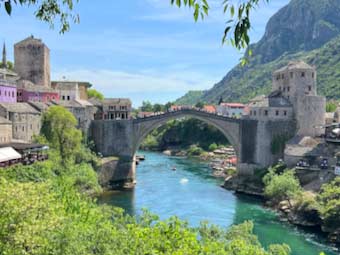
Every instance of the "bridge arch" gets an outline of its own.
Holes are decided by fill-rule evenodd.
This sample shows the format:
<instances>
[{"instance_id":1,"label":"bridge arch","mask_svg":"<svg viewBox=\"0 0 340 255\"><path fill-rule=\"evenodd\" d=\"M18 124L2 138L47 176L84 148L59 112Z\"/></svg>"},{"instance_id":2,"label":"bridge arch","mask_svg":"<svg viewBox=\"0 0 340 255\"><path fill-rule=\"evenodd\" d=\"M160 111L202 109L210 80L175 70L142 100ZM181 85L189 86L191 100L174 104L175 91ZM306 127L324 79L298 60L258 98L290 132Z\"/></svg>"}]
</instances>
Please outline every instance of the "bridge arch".
<instances>
[{"instance_id":1,"label":"bridge arch","mask_svg":"<svg viewBox=\"0 0 340 255\"><path fill-rule=\"evenodd\" d=\"M135 137L134 141L133 151L136 152L147 135L151 133L155 129L165 125L168 121L186 117L197 119L205 123L209 124L213 126L221 132L228 140L235 150L238 158L241 156L240 128L240 120L237 119L220 116L202 111L188 109L186 110L181 110L170 112L163 114L145 118L137 119L134 120Z\"/></svg>"}]
</instances>

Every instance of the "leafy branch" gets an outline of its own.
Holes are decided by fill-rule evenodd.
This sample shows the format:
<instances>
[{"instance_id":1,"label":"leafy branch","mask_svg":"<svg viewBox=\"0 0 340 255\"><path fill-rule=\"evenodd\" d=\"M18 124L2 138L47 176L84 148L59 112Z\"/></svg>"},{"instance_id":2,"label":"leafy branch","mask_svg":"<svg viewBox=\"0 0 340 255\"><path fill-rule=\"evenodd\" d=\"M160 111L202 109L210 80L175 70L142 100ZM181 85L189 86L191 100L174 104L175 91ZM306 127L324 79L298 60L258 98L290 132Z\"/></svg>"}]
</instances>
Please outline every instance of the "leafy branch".
<instances>
[{"instance_id":1,"label":"leafy branch","mask_svg":"<svg viewBox=\"0 0 340 255\"><path fill-rule=\"evenodd\" d=\"M240 50L248 47L250 42L249 31L251 27L250 15L251 11L259 5L260 0L243 0L236 4L231 0L222 0L223 13L229 17L228 22L227 20L226 25L222 39L222 44L229 43L234 47ZM176 5L180 8L182 6L193 8L193 12L194 20L197 22L200 16L202 20L209 15L210 6L209 5L208 0L170 0L172 5ZM261 0L265 2L269 2L271 0ZM248 56L252 54L249 49Z\"/></svg>"},{"instance_id":2,"label":"leafy branch","mask_svg":"<svg viewBox=\"0 0 340 255\"><path fill-rule=\"evenodd\" d=\"M70 27L70 23L79 23L79 15L73 12L75 1L76 3L80 0L41 0L43 1L35 0L0 0L0 7L3 7L8 15L11 15L14 7L19 6L24 7L37 6L35 13L36 18L42 21L47 22L53 29L55 23L59 23L59 32L62 33L69 31Z\"/></svg>"}]
</instances>

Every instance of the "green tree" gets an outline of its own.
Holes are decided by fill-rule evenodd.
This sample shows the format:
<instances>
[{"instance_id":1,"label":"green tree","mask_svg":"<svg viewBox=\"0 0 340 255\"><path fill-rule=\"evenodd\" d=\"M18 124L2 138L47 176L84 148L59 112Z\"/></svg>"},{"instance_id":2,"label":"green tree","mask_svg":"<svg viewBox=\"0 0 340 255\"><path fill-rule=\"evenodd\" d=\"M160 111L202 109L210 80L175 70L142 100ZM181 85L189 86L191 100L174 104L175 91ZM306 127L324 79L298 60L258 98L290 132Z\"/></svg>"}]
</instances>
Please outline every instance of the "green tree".
<instances>
[{"instance_id":1,"label":"green tree","mask_svg":"<svg viewBox=\"0 0 340 255\"><path fill-rule=\"evenodd\" d=\"M217 149L218 149L218 145L215 143L211 143L213 144L209 145L209 151L213 151Z\"/></svg>"},{"instance_id":2,"label":"green tree","mask_svg":"<svg viewBox=\"0 0 340 255\"><path fill-rule=\"evenodd\" d=\"M333 101L330 101L326 103L326 112L335 112L337 108L337 103Z\"/></svg>"},{"instance_id":3,"label":"green tree","mask_svg":"<svg viewBox=\"0 0 340 255\"><path fill-rule=\"evenodd\" d=\"M223 0L222 3L223 12L227 15L227 23L222 41L223 44L227 42L238 49L247 48L250 42L249 31L251 27L250 15L251 11L258 6L260 0L247 0L239 2L230 0ZM194 20L198 21L199 18L203 19L208 16L210 7L209 4L210 0L171 0L171 4L176 4L179 8L183 5L193 9ZM265 2L269 2L269 0L264 0ZM251 51L249 51L249 55L251 55Z\"/></svg>"},{"instance_id":4,"label":"green tree","mask_svg":"<svg viewBox=\"0 0 340 255\"><path fill-rule=\"evenodd\" d=\"M175 104L171 102L167 102L164 107L166 112L168 110L172 107L170 106L172 106Z\"/></svg>"},{"instance_id":5,"label":"green tree","mask_svg":"<svg viewBox=\"0 0 340 255\"><path fill-rule=\"evenodd\" d=\"M152 112L153 110L153 106L150 101L144 101L142 102L141 111L146 112Z\"/></svg>"},{"instance_id":6,"label":"green tree","mask_svg":"<svg viewBox=\"0 0 340 255\"><path fill-rule=\"evenodd\" d=\"M74 7L74 3L78 3L78 0L43 0L39 1L33 0L0 0L0 6L2 5L8 15L12 15L12 10L16 7L28 7L33 6L36 8L34 13L37 19L38 19L49 24L52 29L57 22L60 26L59 30L61 34L70 29L70 23L79 23L79 15L73 12Z\"/></svg>"},{"instance_id":7,"label":"green tree","mask_svg":"<svg viewBox=\"0 0 340 255\"><path fill-rule=\"evenodd\" d=\"M72 113L65 108L61 106L52 106L45 112L43 116L42 135L44 135L49 142L52 148L56 150L59 153L62 165L66 165L70 161L74 160L77 153L81 147L82 135L81 131L76 128L77 121Z\"/></svg>"},{"instance_id":8,"label":"green tree","mask_svg":"<svg viewBox=\"0 0 340 255\"><path fill-rule=\"evenodd\" d=\"M159 112L163 111L164 107L163 105L156 103L155 105L154 103L153 110L155 112Z\"/></svg>"},{"instance_id":9,"label":"green tree","mask_svg":"<svg viewBox=\"0 0 340 255\"><path fill-rule=\"evenodd\" d=\"M331 231L336 230L340 228L340 177L337 177L335 180L328 184L323 185L320 193L317 198L318 203L319 201L321 215L323 219L324 224L327 229Z\"/></svg>"},{"instance_id":10,"label":"green tree","mask_svg":"<svg viewBox=\"0 0 340 255\"><path fill-rule=\"evenodd\" d=\"M264 194L271 200L275 203L278 203L286 199L291 206L291 200L301 195L302 189L300 185L299 181L295 176L295 172L291 170L286 170L280 174L275 172L274 168L269 169L269 173L264 176L263 181L265 185Z\"/></svg>"},{"instance_id":11,"label":"green tree","mask_svg":"<svg viewBox=\"0 0 340 255\"><path fill-rule=\"evenodd\" d=\"M195 107L202 109L205 105L203 102L199 101L200 102L196 103Z\"/></svg>"},{"instance_id":12,"label":"green tree","mask_svg":"<svg viewBox=\"0 0 340 255\"><path fill-rule=\"evenodd\" d=\"M95 98L102 101L104 99L104 95L100 92L94 89L88 89L87 92L88 97L91 98Z\"/></svg>"}]
</instances>

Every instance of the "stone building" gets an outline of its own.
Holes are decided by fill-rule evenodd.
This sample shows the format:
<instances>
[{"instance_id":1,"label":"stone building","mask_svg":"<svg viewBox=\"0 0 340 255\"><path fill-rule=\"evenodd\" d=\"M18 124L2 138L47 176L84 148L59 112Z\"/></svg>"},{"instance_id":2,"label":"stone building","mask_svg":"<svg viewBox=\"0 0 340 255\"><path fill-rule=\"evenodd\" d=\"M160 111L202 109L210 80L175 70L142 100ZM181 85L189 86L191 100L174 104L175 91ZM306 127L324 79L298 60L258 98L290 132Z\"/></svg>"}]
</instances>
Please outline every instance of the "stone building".
<instances>
[{"instance_id":1,"label":"stone building","mask_svg":"<svg viewBox=\"0 0 340 255\"><path fill-rule=\"evenodd\" d=\"M256 100L250 103L249 106L250 107L249 116L251 119L264 120L262 121L271 120L288 120L294 118L293 108L291 103L287 99L283 97L281 91L277 91L272 93L268 96L263 98L263 99L258 101Z\"/></svg>"},{"instance_id":2,"label":"stone building","mask_svg":"<svg viewBox=\"0 0 340 255\"><path fill-rule=\"evenodd\" d=\"M294 110L294 115L297 122L298 135L309 136L319 136L324 133L324 129L320 128L325 125L325 116L326 98L317 95L317 81L316 83L317 74L316 69L302 61L297 61L295 62L289 62L288 65L278 70L273 73L273 91L281 91L283 96L291 102Z\"/></svg>"},{"instance_id":3,"label":"stone building","mask_svg":"<svg viewBox=\"0 0 340 255\"><path fill-rule=\"evenodd\" d=\"M54 90L59 94L61 102L62 101L83 100L88 100L87 91L87 89L91 87L92 86L89 82L69 81L53 81L51 85Z\"/></svg>"},{"instance_id":4,"label":"stone building","mask_svg":"<svg viewBox=\"0 0 340 255\"><path fill-rule=\"evenodd\" d=\"M7 81L0 78L0 103L16 103L17 101L17 88L15 83L13 82Z\"/></svg>"},{"instance_id":5,"label":"stone building","mask_svg":"<svg viewBox=\"0 0 340 255\"><path fill-rule=\"evenodd\" d=\"M263 120L266 119L270 120L281 119L292 119L296 120L297 128L297 135L314 137L324 134L324 129L322 128L325 124L325 106L326 102L325 98L317 95L316 80L316 69L301 61L297 61L295 62L289 62L288 65L278 70L273 73L273 80L272 93L267 97L263 97L250 103L250 118Z\"/></svg>"},{"instance_id":6,"label":"stone building","mask_svg":"<svg viewBox=\"0 0 340 255\"><path fill-rule=\"evenodd\" d=\"M242 117L245 113L246 107L244 104L236 103L221 103L216 107L217 109L217 113L220 115L230 117L238 118Z\"/></svg>"},{"instance_id":7,"label":"stone building","mask_svg":"<svg viewBox=\"0 0 340 255\"><path fill-rule=\"evenodd\" d=\"M0 116L0 144L9 143L11 142L12 138L12 122Z\"/></svg>"},{"instance_id":8,"label":"stone building","mask_svg":"<svg viewBox=\"0 0 340 255\"><path fill-rule=\"evenodd\" d=\"M30 81L34 84L40 86L50 87L50 51L47 46L43 43L41 39L37 39L31 36L15 44L14 49L14 60L15 58L14 69L22 79Z\"/></svg>"},{"instance_id":9,"label":"stone building","mask_svg":"<svg viewBox=\"0 0 340 255\"><path fill-rule=\"evenodd\" d=\"M59 100L59 94L53 89L49 87L42 86L38 86L29 81L25 80L19 80L17 83L17 101L20 102L27 102L31 101L36 102L42 102L46 103L52 101L58 102Z\"/></svg>"},{"instance_id":10,"label":"stone building","mask_svg":"<svg viewBox=\"0 0 340 255\"><path fill-rule=\"evenodd\" d=\"M0 103L0 116L12 122L12 139L19 140L27 142L32 142L34 135L39 135L41 127L41 114L33 107L26 103Z\"/></svg>"},{"instance_id":11,"label":"stone building","mask_svg":"<svg viewBox=\"0 0 340 255\"><path fill-rule=\"evenodd\" d=\"M101 106L100 107L96 106L98 110L96 114L96 119L114 120L125 119L131 119L132 104L130 99L126 98L106 98L101 102Z\"/></svg>"}]
</instances>

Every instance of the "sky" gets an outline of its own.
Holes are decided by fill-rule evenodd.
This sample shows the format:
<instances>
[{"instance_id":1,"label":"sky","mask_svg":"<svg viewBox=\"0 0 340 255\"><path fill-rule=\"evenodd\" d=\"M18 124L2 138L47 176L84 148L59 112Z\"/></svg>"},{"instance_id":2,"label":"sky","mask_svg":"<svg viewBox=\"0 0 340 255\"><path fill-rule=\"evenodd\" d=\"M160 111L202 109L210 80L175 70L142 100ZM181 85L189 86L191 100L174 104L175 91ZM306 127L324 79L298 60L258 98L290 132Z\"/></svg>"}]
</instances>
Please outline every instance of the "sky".
<instances>
[{"instance_id":1,"label":"sky","mask_svg":"<svg viewBox=\"0 0 340 255\"><path fill-rule=\"evenodd\" d=\"M6 42L8 55L7 59L13 61L13 44L31 35L37 38L41 38L51 51L51 73L53 81L63 79L89 81L95 89L100 91L107 97L130 97L135 107L140 106L143 100L148 100L154 103L165 103L169 101L173 101L183 95L189 90L205 90L210 88L224 77L230 69L238 63L243 54L230 46L221 44L225 23L228 18L222 14L222 0L210 0L211 11L209 15L204 21L194 22L192 12L184 8L180 9L170 5L170 0L103 0L97 1L82 0L75 6L75 10L80 16L80 24L72 24L70 31L64 34L60 34L57 27L51 29L49 25L35 19L33 8L14 8L11 17L7 16L2 8L0 14L0 41ZM261 2L260 6L252 13L252 19L251 42L256 42L263 36L266 23L272 15L289 2L289 0L273 0L268 3Z\"/></svg>"}]
</instances>

